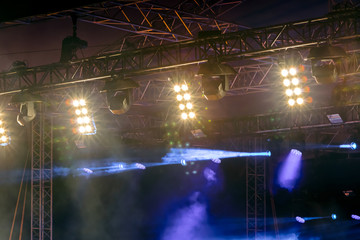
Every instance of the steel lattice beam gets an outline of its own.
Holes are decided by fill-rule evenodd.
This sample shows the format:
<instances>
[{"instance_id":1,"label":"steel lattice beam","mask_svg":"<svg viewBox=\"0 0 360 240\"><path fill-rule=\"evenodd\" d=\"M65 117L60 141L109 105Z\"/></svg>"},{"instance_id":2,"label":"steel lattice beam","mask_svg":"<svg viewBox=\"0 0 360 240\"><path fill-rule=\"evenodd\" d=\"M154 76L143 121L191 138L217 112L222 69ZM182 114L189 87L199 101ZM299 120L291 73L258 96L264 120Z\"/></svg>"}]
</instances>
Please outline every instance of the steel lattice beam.
<instances>
[{"instance_id":1,"label":"steel lattice beam","mask_svg":"<svg viewBox=\"0 0 360 240\"><path fill-rule=\"evenodd\" d=\"M341 12L324 18L298 22L258 29L253 29L232 33L224 34L219 36L176 43L172 44L108 54L79 60L64 64L60 63L29 68L0 74L1 82L0 90L2 94L30 87L62 86L85 81L94 81L108 78L115 73L133 74L138 73L146 74L147 73L205 62L211 54L223 60L231 60L242 57L253 57L261 55L268 55L275 52L290 48L308 47L330 39L341 40L358 38L360 31L360 15L358 11Z\"/></svg>"},{"instance_id":2,"label":"steel lattice beam","mask_svg":"<svg viewBox=\"0 0 360 240\"><path fill-rule=\"evenodd\" d=\"M53 152L52 121L51 117L45 115L44 109L45 109L44 105L40 103L39 114L31 123L31 147L32 151L31 172L31 240L52 240L52 194L52 190Z\"/></svg>"}]
</instances>

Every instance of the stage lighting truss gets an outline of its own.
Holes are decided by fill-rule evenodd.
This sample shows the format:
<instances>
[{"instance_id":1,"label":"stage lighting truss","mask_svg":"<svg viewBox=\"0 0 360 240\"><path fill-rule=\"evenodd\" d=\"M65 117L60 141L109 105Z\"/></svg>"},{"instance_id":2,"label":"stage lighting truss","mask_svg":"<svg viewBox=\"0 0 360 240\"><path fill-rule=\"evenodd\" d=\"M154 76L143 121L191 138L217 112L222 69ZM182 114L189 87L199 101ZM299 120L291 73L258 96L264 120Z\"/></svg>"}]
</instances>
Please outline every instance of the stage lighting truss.
<instances>
[{"instance_id":1,"label":"stage lighting truss","mask_svg":"<svg viewBox=\"0 0 360 240\"><path fill-rule=\"evenodd\" d=\"M311 102L310 98L306 98L303 96L309 92L309 88L308 87L304 87L303 85L307 80L306 76L301 76L303 75L299 73L302 72L304 68L302 66L298 67L292 66L288 66L290 67L283 68L281 71L282 82L285 89L284 91L286 96L288 105L291 107L298 105L302 105L306 102Z\"/></svg>"},{"instance_id":2,"label":"stage lighting truss","mask_svg":"<svg viewBox=\"0 0 360 240\"><path fill-rule=\"evenodd\" d=\"M10 135L9 137L8 132L4 121L0 119L0 146L6 146L10 144Z\"/></svg>"},{"instance_id":3,"label":"stage lighting truss","mask_svg":"<svg viewBox=\"0 0 360 240\"><path fill-rule=\"evenodd\" d=\"M91 135L96 134L96 128L94 120L89 110L86 106L86 101L83 99L74 99L72 103L73 107L73 111L74 117L73 121L76 126L78 126L74 129L74 133L80 134L83 135Z\"/></svg>"},{"instance_id":4,"label":"stage lighting truss","mask_svg":"<svg viewBox=\"0 0 360 240\"><path fill-rule=\"evenodd\" d=\"M178 107L180 111L180 113L181 119L185 120L190 119L194 119L196 116L193 104L191 100L191 94L190 94L188 85L185 83L177 85L174 86L174 91L176 95L176 99L178 103Z\"/></svg>"}]
</instances>

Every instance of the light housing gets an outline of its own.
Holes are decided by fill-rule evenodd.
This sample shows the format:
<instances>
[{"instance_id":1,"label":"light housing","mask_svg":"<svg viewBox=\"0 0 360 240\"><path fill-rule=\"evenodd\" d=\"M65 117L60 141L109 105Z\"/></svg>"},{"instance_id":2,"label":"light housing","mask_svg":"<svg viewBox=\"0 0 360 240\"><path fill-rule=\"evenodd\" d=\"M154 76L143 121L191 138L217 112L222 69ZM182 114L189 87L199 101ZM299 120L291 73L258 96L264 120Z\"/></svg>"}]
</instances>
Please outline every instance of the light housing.
<instances>
[{"instance_id":1,"label":"light housing","mask_svg":"<svg viewBox=\"0 0 360 240\"><path fill-rule=\"evenodd\" d=\"M20 106L19 114L17 116L17 121L21 126L25 126L25 124L32 121L36 116L35 103L38 102L42 102L42 97L39 95L34 94L30 92L24 91L26 92L21 92L14 95L11 100L10 103L15 104L19 104Z\"/></svg>"}]
</instances>

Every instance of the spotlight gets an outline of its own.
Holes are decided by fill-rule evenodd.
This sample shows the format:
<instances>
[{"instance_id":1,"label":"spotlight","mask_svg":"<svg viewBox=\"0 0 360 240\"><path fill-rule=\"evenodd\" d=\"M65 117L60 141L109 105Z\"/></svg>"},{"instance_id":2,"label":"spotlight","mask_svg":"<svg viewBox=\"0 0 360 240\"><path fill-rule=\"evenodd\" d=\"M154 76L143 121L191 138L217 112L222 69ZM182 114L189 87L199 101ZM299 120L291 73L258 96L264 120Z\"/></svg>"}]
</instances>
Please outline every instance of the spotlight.
<instances>
[{"instance_id":1,"label":"spotlight","mask_svg":"<svg viewBox=\"0 0 360 240\"><path fill-rule=\"evenodd\" d=\"M1 120L0 121L0 146L5 146L9 144L10 144L10 136L8 135L5 123Z\"/></svg>"},{"instance_id":2,"label":"spotlight","mask_svg":"<svg viewBox=\"0 0 360 240\"><path fill-rule=\"evenodd\" d=\"M303 92L300 80L299 80L301 76L298 75L298 69L294 67L288 67L290 68L285 68L281 70L281 76L284 77L283 81L282 81L284 86L286 87L285 94L288 98L287 103L288 101L288 105L292 107L297 103L297 105L301 105L305 102L304 101L303 97L301 96ZM297 100L293 99L294 94L295 96L296 94L297 98ZM287 78L288 76L289 74L291 78ZM301 67L299 67L300 71L301 73Z\"/></svg>"},{"instance_id":3,"label":"spotlight","mask_svg":"<svg viewBox=\"0 0 360 240\"><path fill-rule=\"evenodd\" d=\"M175 85L174 88L175 93L176 92L180 92L181 89L179 85Z\"/></svg>"},{"instance_id":4,"label":"spotlight","mask_svg":"<svg viewBox=\"0 0 360 240\"><path fill-rule=\"evenodd\" d=\"M352 219L360 221L358 220L360 220L360 216L353 214L351 216Z\"/></svg>"},{"instance_id":5,"label":"spotlight","mask_svg":"<svg viewBox=\"0 0 360 240\"><path fill-rule=\"evenodd\" d=\"M207 100L218 100L224 97L229 89L229 81L228 77L237 73L230 65L217 62L214 57L210 57L208 62L201 64L198 73L198 75L202 76L202 90L204 95Z\"/></svg>"},{"instance_id":6,"label":"spotlight","mask_svg":"<svg viewBox=\"0 0 360 240\"><path fill-rule=\"evenodd\" d=\"M191 97L190 93L188 92L189 88L187 84L185 83L184 83L180 85L176 85L174 88L174 91L177 92L176 99L179 103L180 101L179 108L181 112L181 115L180 115L183 120L185 120L189 118L191 119L195 118L195 113L189 111L193 109L193 105L190 101Z\"/></svg>"},{"instance_id":7,"label":"spotlight","mask_svg":"<svg viewBox=\"0 0 360 240\"><path fill-rule=\"evenodd\" d=\"M304 222L305 224L305 219L301 217L297 216L295 218L296 221L303 224Z\"/></svg>"},{"instance_id":8,"label":"spotlight","mask_svg":"<svg viewBox=\"0 0 360 240\"><path fill-rule=\"evenodd\" d=\"M77 132L83 135L92 135L96 133L96 129L95 124L93 118L89 114L89 110L85 107L86 103L85 99L76 99L74 100L73 101L73 107L75 108L74 112L76 117L77 129L76 133Z\"/></svg>"},{"instance_id":9,"label":"spotlight","mask_svg":"<svg viewBox=\"0 0 360 240\"><path fill-rule=\"evenodd\" d=\"M287 89L286 92L287 97L288 96L292 96L293 95L293 91L291 89Z\"/></svg>"},{"instance_id":10,"label":"spotlight","mask_svg":"<svg viewBox=\"0 0 360 240\"><path fill-rule=\"evenodd\" d=\"M331 83L336 81L337 74L336 67L336 62L340 59L346 56L345 50L336 46L327 45L323 46L316 47L311 49L307 58L311 60L312 74L318 84L326 84Z\"/></svg>"},{"instance_id":11,"label":"spotlight","mask_svg":"<svg viewBox=\"0 0 360 240\"><path fill-rule=\"evenodd\" d=\"M114 76L112 80L106 82L104 88L99 92L105 92L108 104L108 107L111 112L116 115L120 115L127 112L129 110L132 103L132 96L133 88L135 88L139 87L139 84L132 80L128 79L126 80L122 78L116 77Z\"/></svg>"},{"instance_id":12,"label":"spotlight","mask_svg":"<svg viewBox=\"0 0 360 240\"><path fill-rule=\"evenodd\" d=\"M296 103L300 105L304 103L304 99L302 98L297 98L296 102L298 102Z\"/></svg>"},{"instance_id":13,"label":"spotlight","mask_svg":"<svg viewBox=\"0 0 360 240\"><path fill-rule=\"evenodd\" d=\"M297 72L296 68L292 67L289 69L289 72L291 76L295 76L297 73Z\"/></svg>"},{"instance_id":14,"label":"spotlight","mask_svg":"<svg viewBox=\"0 0 360 240\"><path fill-rule=\"evenodd\" d=\"M17 121L21 126L25 126L25 124L32 121L36 116L36 112L34 103L37 102L42 102L42 100L41 96L33 94L34 93L24 92L20 92L12 97L11 102L12 103L16 104L20 104L20 111L18 115L17 116Z\"/></svg>"},{"instance_id":15,"label":"spotlight","mask_svg":"<svg viewBox=\"0 0 360 240\"><path fill-rule=\"evenodd\" d=\"M283 83L285 87L289 87L291 83L289 79L285 78L287 79L284 79Z\"/></svg>"},{"instance_id":16,"label":"spotlight","mask_svg":"<svg viewBox=\"0 0 360 240\"><path fill-rule=\"evenodd\" d=\"M290 72L286 69L283 69L281 70L281 74L283 77L287 77L289 73Z\"/></svg>"},{"instance_id":17,"label":"spotlight","mask_svg":"<svg viewBox=\"0 0 360 240\"><path fill-rule=\"evenodd\" d=\"M289 98L288 103L290 106L294 106L295 104L295 100L294 99L290 99Z\"/></svg>"},{"instance_id":18,"label":"spotlight","mask_svg":"<svg viewBox=\"0 0 360 240\"><path fill-rule=\"evenodd\" d=\"M337 215L333 213L332 215L331 213L331 216L332 220L336 220L337 219Z\"/></svg>"}]
</instances>

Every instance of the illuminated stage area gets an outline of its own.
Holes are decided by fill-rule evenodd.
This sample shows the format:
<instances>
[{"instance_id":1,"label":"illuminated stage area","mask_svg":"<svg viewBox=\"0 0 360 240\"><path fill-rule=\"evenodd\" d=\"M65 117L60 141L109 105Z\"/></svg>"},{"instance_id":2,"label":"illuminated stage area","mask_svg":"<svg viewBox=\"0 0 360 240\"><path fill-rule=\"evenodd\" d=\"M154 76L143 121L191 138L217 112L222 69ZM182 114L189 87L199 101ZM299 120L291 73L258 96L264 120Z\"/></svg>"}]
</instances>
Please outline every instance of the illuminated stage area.
<instances>
[{"instance_id":1,"label":"illuminated stage area","mask_svg":"<svg viewBox=\"0 0 360 240\"><path fill-rule=\"evenodd\" d=\"M0 12L0 239L44 240L301 240L360 239L360 149L360 0L303 0L299 1L271 0L234 1L228 0L177 0L47 1L18 1L2 1Z\"/></svg>"}]
</instances>

